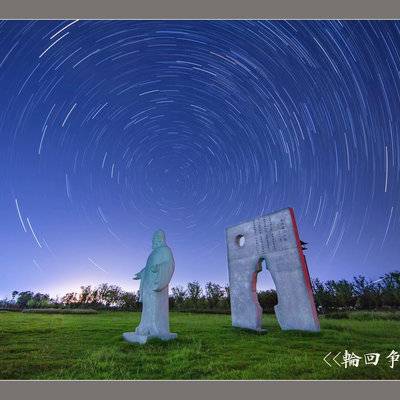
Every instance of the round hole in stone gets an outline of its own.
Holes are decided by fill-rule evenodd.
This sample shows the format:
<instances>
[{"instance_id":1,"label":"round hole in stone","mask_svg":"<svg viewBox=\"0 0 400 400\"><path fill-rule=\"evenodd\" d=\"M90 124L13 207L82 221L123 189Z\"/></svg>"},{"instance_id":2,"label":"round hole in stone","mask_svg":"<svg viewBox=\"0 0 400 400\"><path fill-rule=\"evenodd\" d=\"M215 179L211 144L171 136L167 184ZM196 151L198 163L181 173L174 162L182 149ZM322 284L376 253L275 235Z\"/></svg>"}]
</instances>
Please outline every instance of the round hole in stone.
<instances>
[{"instance_id":1,"label":"round hole in stone","mask_svg":"<svg viewBox=\"0 0 400 400\"><path fill-rule=\"evenodd\" d=\"M239 247L243 247L245 243L245 239L244 235L240 234L241 235L236 236L236 242Z\"/></svg>"}]
</instances>

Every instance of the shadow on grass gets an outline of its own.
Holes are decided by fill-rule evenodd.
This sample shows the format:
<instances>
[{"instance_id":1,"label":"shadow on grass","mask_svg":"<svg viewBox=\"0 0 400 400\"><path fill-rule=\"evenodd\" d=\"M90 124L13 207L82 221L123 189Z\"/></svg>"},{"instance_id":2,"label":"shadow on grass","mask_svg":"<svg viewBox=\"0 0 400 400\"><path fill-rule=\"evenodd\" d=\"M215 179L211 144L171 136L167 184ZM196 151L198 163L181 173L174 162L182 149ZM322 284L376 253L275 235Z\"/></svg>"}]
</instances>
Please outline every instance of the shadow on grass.
<instances>
[{"instance_id":1,"label":"shadow on grass","mask_svg":"<svg viewBox=\"0 0 400 400\"><path fill-rule=\"evenodd\" d=\"M281 330L281 333L283 337L303 337L308 338L306 337L313 338L318 338L322 337L322 333L320 332L305 331L297 330Z\"/></svg>"},{"instance_id":2,"label":"shadow on grass","mask_svg":"<svg viewBox=\"0 0 400 400\"><path fill-rule=\"evenodd\" d=\"M250 336L262 336L267 334L271 331L268 329L263 328L260 330L254 330L249 328L245 328L237 327L232 326L231 328L232 332L237 332L245 334L247 334Z\"/></svg>"}]
</instances>

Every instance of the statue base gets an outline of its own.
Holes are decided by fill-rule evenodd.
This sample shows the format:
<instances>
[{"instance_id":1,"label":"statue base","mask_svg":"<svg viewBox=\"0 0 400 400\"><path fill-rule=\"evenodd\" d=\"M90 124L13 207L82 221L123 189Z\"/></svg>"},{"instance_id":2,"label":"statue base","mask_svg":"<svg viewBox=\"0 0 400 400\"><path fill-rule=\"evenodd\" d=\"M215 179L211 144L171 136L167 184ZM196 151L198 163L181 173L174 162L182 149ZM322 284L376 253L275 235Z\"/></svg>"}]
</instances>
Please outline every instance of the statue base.
<instances>
[{"instance_id":1,"label":"statue base","mask_svg":"<svg viewBox=\"0 0 400 400\"><path fill-rule=\"evenodd\" d=\"M172 340L177 338L177 334L175 333L169 333L161 335L141 335L134 332L126 332L122 335L124 340L128 342L133 343L145 344L149 339L153 339L155 338L160 339L164 341Z\"/></svg>"}]
</instances>

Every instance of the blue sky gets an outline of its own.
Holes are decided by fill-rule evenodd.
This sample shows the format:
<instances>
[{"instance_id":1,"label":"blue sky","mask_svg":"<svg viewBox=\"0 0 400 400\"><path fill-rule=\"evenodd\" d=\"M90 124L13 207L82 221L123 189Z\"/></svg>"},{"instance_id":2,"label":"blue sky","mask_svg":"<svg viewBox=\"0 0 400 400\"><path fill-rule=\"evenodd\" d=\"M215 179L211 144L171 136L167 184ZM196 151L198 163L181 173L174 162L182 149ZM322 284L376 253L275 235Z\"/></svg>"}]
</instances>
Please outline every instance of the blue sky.
<instances>
[{"instance_id":1,"label":"blue sky","mask_svg":"<svg viewBox=\"0 0 400 400\"><path fill-rule=\"evenodd\" d=\"M0 218L0 296L9 296L12 290L38 290L56 295L84 284L116 283L128 290L137 290L137 283L130 279L144 264L151 247L152 231L163 228L176 259L176 270L172 284L184 284L189 281L228 283L225 228L284 207L294 207L302 240L309 242L307 256L311 277L326 279L350 278L361 273L374 279L399 267L399 198L400 142L399 138L400 40L399 22L385 21L6 21L0 23ZM259 287L272 287L270 277L260 275Z\"/></svg>"}]
</instances>

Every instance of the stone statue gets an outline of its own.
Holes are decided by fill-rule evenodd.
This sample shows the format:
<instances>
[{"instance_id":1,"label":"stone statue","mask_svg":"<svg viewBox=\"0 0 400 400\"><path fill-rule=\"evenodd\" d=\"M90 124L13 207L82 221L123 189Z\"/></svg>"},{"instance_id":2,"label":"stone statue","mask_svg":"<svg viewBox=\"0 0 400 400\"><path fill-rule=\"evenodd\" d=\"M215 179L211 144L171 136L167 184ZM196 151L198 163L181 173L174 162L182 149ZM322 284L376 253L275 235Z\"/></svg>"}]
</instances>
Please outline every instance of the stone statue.
<instances>
[{"instance_id":1,"label":"stone statue","mask_svg":"<svg viewBox=\"0 0 400 400\"><path fill-rule=\"evenodd\" d=\"M283 330L319 331L320 327L312 290L307 264L303 251L303 243L300 239L293 208L287 208L226 229L227 242L232 326L261 331L262 309L259 304L256 291L257 275L262 269L263 262L265 262L275 284L279 303L274 307L276 316L279 324Z\"/></svg>"},{"instance_id":2,"label":"stone statue","mask_svg":"<svg viewBox=\"0 0 400 400\"><path fill-rule=\"evenodd\" d=\"M151 338L158 338L164 340L169 340L177 338L177 334L169 332L169 309L168 286L173 274L175 267L174 259L171 250L167 245L165 241L165 234L162 230L158 230L153 234L152 247L152 251L147 260L146 266L141 271L137 273L133 279L140 280L139 301L142 302L142 311L141 320L139 325L134 332L127 332L123 334L123 338L129 342L144 344Z\"/></svg>"}]
</instances>

